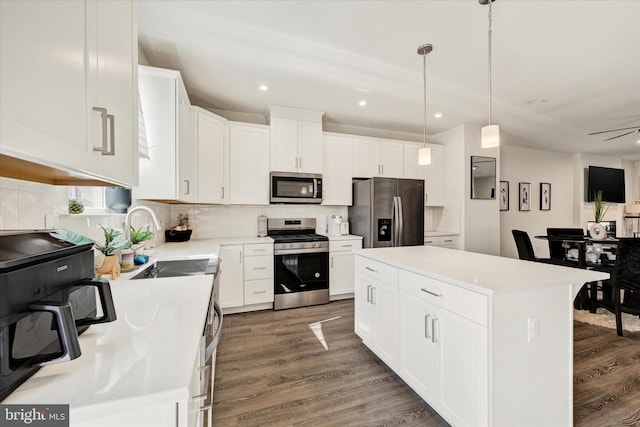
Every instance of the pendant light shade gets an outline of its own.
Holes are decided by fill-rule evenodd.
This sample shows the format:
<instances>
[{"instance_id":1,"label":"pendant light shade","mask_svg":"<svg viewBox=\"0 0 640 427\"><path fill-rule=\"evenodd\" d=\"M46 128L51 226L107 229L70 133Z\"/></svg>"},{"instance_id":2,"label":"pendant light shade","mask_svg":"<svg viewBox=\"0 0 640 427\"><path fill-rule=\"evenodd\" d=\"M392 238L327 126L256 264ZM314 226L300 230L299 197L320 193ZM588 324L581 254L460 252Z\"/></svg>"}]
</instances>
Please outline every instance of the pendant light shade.
<instances>
[{"instance_id":1,"label":"pendant light shade","mask_svg":"<svg viewBox=\"0 0 640 427\"><path fill-rule=\"evenodd\" d=\"M428 147L426 147L426 137L427 115L426 92L426 55L433 50L433 46L430 44L422 44L417 49L417 53L423 57L423 90L424 112L423 141L424 146L418 150L418 165L427 165L431 164L431 149Z\"/></svg>"},{"instance_id":2,"label":"pendant light shade","mask_svg":"<svg viewBox=\"0 0 640 427\"><path fill-rule=\"evenodd\" d=\"M489 124L481 129L481 148L491 148L498 147L500 144L499 125L492 124L492 3L496 0L479 0L480 4L489 4L488 23L488 80L489 102Z\"/></svg>"},{"instance_id":3,"label":"pendant light shade","mask_svg":"<svg viewBox=\"0 0 640 427\"><path fill-rule=\"evenodd\" d=\"M481 128L481 148L491 148L498 147L500 144L499 125L488 125Z\"/></svg>"},{"instance_id":4,"label":"pendant light shade","mask_svg":"<svg viewBox=\"0 0 640 427\"><path fill-rule=\"evenodd\" d=\"M418 154L418 164L421 165L427 165L431 164L431 149L428 147L424 147L419 149Z\"/></svg>"}]
</instances>

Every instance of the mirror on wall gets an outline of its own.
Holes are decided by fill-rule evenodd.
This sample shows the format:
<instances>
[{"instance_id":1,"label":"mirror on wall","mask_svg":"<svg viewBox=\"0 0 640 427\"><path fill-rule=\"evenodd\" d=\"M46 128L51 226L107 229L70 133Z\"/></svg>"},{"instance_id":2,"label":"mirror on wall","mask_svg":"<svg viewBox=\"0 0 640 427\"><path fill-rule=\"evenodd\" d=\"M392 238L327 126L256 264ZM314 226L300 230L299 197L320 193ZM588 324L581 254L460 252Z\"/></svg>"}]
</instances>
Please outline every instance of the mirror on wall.
<instances>
[{"instance_id":1,"label":"mirror on wall","mask_svg":"<svg viewBox=\"0 0 640 427\"><path fill-rule=\"evenodd\" d=\"M496 159L492 157L475 156L471 156L471 199L495 199L496 179Z\"/></svg>"}]
</instances>

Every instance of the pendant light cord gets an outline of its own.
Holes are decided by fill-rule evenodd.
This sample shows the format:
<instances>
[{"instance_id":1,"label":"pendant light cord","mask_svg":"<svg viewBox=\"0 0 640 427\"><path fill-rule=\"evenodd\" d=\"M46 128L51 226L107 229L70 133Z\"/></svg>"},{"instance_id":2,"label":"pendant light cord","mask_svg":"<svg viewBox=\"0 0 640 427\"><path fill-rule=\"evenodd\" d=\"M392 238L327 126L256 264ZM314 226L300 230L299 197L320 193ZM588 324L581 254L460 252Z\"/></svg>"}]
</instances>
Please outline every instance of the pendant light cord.
<instances>
[{"instance_id":1,"label":"pendant light cord","mask_svg":"<svg viewBox=\"0 0 640 427\"><path fill-rule=\"evenodd\" d=\"M489 100L489 125L493 124L492 123L492 6L493 0L489 0L489 5L488 20L489 24L488 29L488 78Z\"/></svg>"},{"instance_id":2,"label":"pendant light cord","mask_svg":"<svg viewBox=\"0 0 640 427\"><path fill-rule=\"evenodd\" d=\"M423 142L425 148L426 146L426 138L427 116L427 108L426 85L426 55L427 54L423 55L423 95L424 111L424 115L423 138Z\"/></svg>"}]
</instances>

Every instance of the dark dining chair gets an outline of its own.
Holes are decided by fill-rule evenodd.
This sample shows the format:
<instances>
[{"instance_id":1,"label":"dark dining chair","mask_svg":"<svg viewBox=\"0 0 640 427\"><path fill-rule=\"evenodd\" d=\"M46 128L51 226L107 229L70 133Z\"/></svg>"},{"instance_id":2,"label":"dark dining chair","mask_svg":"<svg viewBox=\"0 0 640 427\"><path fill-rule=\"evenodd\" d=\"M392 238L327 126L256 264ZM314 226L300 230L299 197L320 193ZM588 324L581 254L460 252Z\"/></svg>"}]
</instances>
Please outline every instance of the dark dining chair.
<instances>
[{"instance_id":1,"label":"dark dining chair","mask_svg":"<svg viewBox=\"0 0 640 427\"><path fill-rule=\"evenodd\" d=\"M512 234L514 238L520 260L525 260L546 263L553 264L557 264L562 265L562 263L552 259L548 258L536 258L534 250L529 236L526 231L518 230L512 230Z\"/></svg>"},{"instance_id":2,"label":"dark dining chair","mask_svg":"<svg viewBox=\"0 0 640 427\"><path fill-rule=\"evenodd\" d=\"M603 296L597 303L597 305L606 309L615 314L616 320L616 331L619 336L623 336L622 319L622 313L626 313L639 316L640 318L640 238L620 238L617 248L616 255L616 260L610 279L603 282Z\"/></svg>"},{"instance_id":3,"label":"dark dining chair","mask_svg":"<svg viewBox=\"0 0 640 427\"><path fill-rule=\"evenodd\" d=\"M547 236L554 238L563 238L579 240L583 239L585 237L583 228L547 228ZM557 240L552 240L548 240L550 259L565 260L566 250L564 246L564 242Z\"/></svg>"}]
</instances>

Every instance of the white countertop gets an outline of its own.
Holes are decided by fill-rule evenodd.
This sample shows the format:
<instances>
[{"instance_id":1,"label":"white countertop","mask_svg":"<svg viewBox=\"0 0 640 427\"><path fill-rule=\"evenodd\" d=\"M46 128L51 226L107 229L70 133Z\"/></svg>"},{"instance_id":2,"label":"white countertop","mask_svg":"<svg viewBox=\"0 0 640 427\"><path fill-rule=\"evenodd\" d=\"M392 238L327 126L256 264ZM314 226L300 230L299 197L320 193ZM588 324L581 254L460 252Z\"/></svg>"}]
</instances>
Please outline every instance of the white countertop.
<instances>
[{"instance_id":1,"label":"white countertop","mask_svg":"<svg viewBox=\"0 0 640 427\"><path fill-rule=\"evenodd\" d=\"M211 276L200 276L121 281L111 285L117 317L116 321L92 326L80 336L82 355L73 361L46 366L41 369L4 400L3 404L69 404L72 426L104 414L159 402L174 402L189 398L189 384L198 352L212 287Z\"/></svg>"},{"instance_id":2,"label":"white countertop","mask_svg":"<svg viewBox=\"0 0 640 427\"><path fill-rule=\"evenodd\" d=\"M188 259L211 258L217 258L220 250L221 245L245 244L268 243L273 243L272 239L268 237L243 237L241 238L207 239L190 240L186 242L175 242L165 243L155 248L154 255L158 260Z\"/></svg>"},{"instance_id":3,"label":"white countertop","mask_svg":"<svg viewBox=\"0 0 640 427\"><path fill-rule=\"evenodd\" d=\"M535 287L572 283L574 288L574 294L585 283L609 278L609 274L569 267L565 267L522 260L431 246L404 247L363 249L355 251L356 254L440 280L444 280L474 291L489 295L499 293L520 291Z\"/></svg>"}]
</instances>

